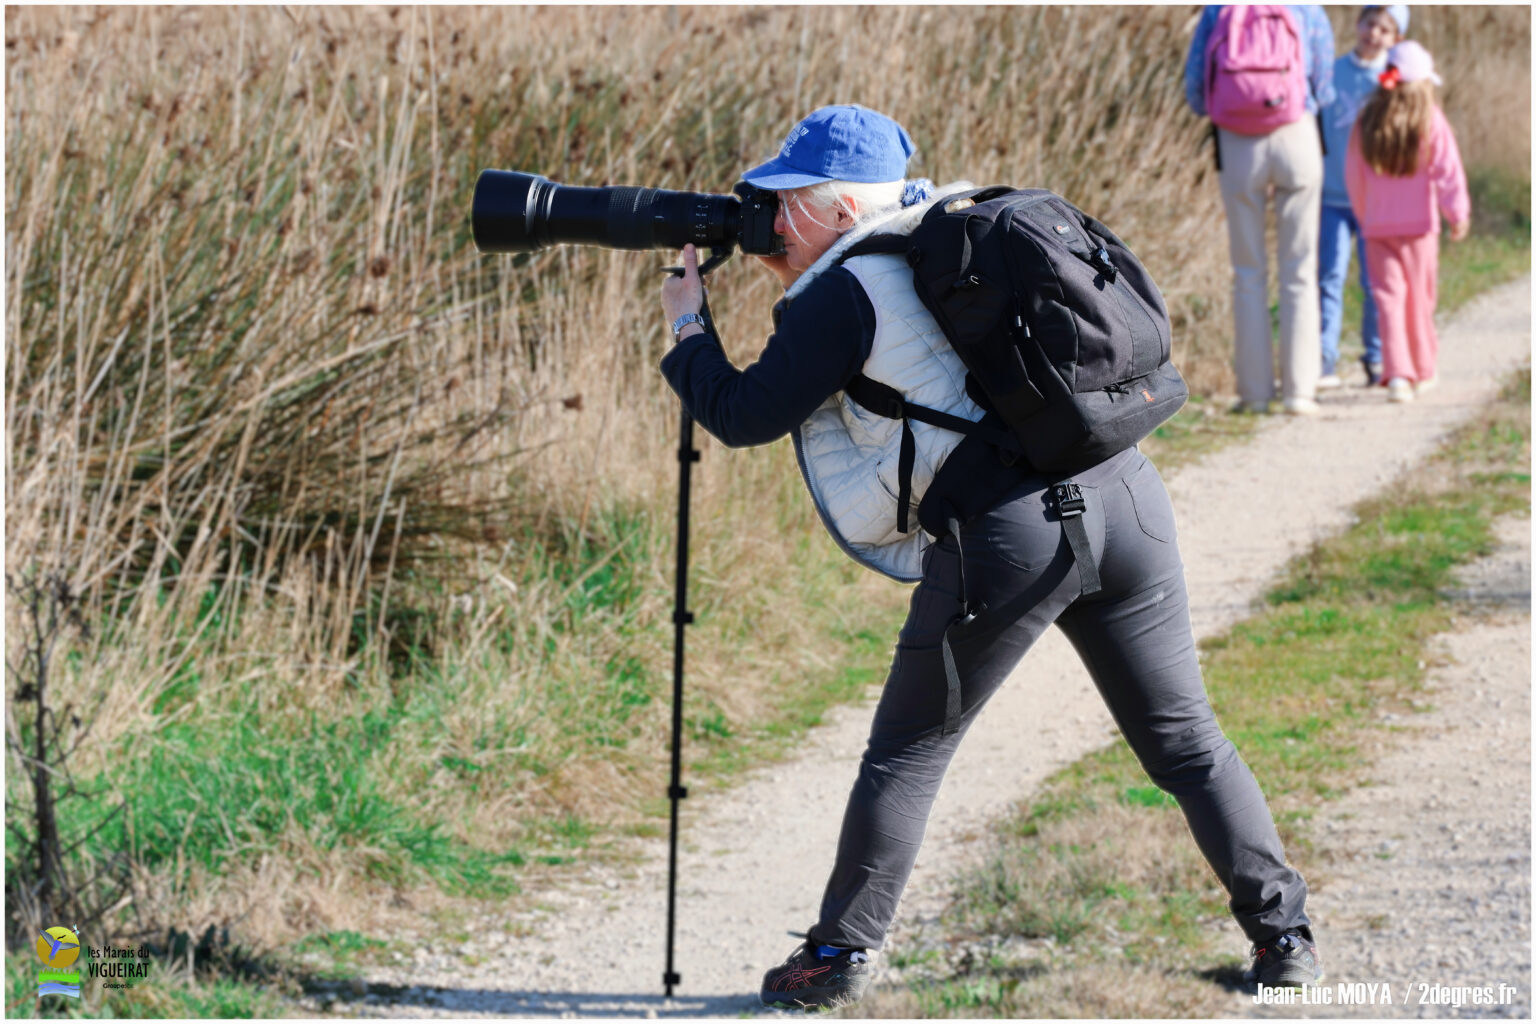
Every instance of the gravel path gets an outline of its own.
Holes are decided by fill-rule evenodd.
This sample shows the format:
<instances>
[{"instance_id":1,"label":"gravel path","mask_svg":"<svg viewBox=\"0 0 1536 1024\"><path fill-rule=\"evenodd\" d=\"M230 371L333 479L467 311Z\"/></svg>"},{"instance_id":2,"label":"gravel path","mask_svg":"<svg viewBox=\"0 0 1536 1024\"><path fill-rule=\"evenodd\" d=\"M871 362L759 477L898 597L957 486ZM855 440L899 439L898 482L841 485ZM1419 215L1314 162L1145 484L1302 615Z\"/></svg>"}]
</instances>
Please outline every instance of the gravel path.
<instances>
[{"instance_id":1,"label":"gravel path","mask_svg":"<svg viewBox=\"0 0 1536 1024\"><path fill-rule=\"evenodd\" d=\"M540 894L543 907L516 920L492 913L465 928L484 936L469 949L421 942L413 960L367 971L367 1001L346 1004L346 1012L392 1016L732 1016L762 1012L756 995L762 972L797 945L786 933L812 924L834 850L843 805L866 737L871 705L838 709L804 740L799 758L755 771L731 789L711 793L696 785L685 804L676 949L682 981L673 1000L663 1000L666 843L654 840L633 868L594 867L564 889ZM1387 405L1382 394L1357 387L1325 396L1322 415L1310 419L1273 418L1251 442L1219 451L1168 481L1178 515L1197 637L1219 633L1244 616L1269 579L1294 555L1349 524L1349 508L1428 455L1448 430L1488 400L1502 374L1530 360L1530 280L1490 291L1442 325L1441 387L1411 405ZM953 874L977 845L969 842L1054 769L1116 738L1111 721L1065 638L1051 630L997 694L952 765L891 940L937 916ZM1526 858L1529 838L1513 851L1479 854L1472 849L1505 833L1465 800L1461 810L1489 827L1456 826L1472 881L1500 871L1526 879L1530 862L1504 863L1509 852ZM1412 917L1388 898L1382 904L1394 928ZM1529 958L1524 976L1504 978L1529 994ZM1485 744L1462 731L1453 742ZM1525 723L1526 715L1511 707L1510 723Z\"/></svg>"},{"instance_id":2,"label":"gravel path","mask_svg":"<svg viewBox=\"0 0 1536 1024\"><path fill-rule=\"evenodd\" d=\"M1463 574L1467 597L1499 608L1493 618L1438 638L1436 655L1447 663L1431 671L1424 699L1434 708L1399 722L1410 734L1372 768L1370 784L1324 806L1315 822L1317 875L1309 901L1328 975L1313 997L1330 1003L1247 1006L1249 1015L1269 1017L1531 1017L1531 522L1522 518L1501 523L1502 549Z\"/></svg>"}]
</instances>

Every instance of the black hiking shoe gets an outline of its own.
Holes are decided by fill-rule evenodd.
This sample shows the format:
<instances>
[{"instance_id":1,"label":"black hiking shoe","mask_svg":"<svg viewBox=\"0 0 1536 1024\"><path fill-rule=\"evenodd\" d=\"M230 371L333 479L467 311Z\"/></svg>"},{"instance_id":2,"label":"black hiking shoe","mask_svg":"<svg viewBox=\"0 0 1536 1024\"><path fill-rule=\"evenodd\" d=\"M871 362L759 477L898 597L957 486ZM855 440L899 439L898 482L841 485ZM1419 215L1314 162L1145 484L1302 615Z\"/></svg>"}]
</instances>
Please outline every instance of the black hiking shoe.
<instances>
[{"instance_id":1,"label":"black hiking shoe","mask_svg":"<svg viewBox=\"0 0 1536 1024\"><path fill-rule=\"evenodd\" d=\"M849 949L825 958L818 955L816 944L808 939L782 964L766 972L759 997L765 1006L780 1006L790 1008L821 1008L853 1003L861 998L871 978L871 965L869 955L863 949Z\"/></svg>"},{"instance_id":2,"label":"black hiking shoe","mask_svg":"<svg viewBox=\"0 0 1536 1024\"><path fill-rule=\"evenodd\" d=\"M1248 982L1262 987L1291 988L1319 983L1323 976L1322 964L1309 928L1304 926L1288 930L1254 947L1252 951L1253 962L1243 977Z\"/></svg>"}]
</instances>

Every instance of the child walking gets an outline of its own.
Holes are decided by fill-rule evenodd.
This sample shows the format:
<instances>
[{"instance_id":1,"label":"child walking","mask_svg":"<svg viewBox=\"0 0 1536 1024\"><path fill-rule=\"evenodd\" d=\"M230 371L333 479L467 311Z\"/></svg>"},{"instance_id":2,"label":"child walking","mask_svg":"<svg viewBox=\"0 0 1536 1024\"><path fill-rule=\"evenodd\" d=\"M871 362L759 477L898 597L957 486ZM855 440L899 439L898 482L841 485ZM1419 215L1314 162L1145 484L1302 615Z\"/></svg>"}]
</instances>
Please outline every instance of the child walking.
<instances>
[{"instance_id":1,"label":"child walking","mask_svg":"<svg viewBox=\"0 0 1536 1024\"><path fill-rule=\"evenodd\" d=\"M1371 293L1365 257L1365 241L1352 210L1345 180L1345 159L1349 136L1362 105L1377 91L1379 75L1387 69L1387 51L1407 33L1409 17L1407 5L1370 5L1363 7L1356 23L1356 47L1335 60L1333 74L1335 100L1320 113L1325 144L1324 177L1318 260L1322 366L1318 390L1335 389L1343 385L1338 373L1339 341L1342 323L1343 299L1353 248L1358 248L1359 281L1363 295L1361 333L1364 350L1362 358L1368 385L1380 384L1381 351L1375 303Z\"/></svg>"},{"instance_id":2,"label":"child walking","mask_svg":"<svg viewBox=\"0 0 1536 1024\"><path fill-rule=\"evenodd\" d=\"M1441 213L1450 224L1452 241L1464 239L1470 230L1470 203L1465 174L1452 130L1434 99L1433 87L1440 83L1430 54L1416 42L1405 40L1388 51L1388 69L1380 76L1380 87L1363 108L1349 142L1346 158L1346 180L1352 208L1365 238L1366 265L1377 308L1383 366L1390 401L1406 402L1435 385L1438 343L1434 325L1438 270L1438 237Z\"/></svg>"}]
</instances>

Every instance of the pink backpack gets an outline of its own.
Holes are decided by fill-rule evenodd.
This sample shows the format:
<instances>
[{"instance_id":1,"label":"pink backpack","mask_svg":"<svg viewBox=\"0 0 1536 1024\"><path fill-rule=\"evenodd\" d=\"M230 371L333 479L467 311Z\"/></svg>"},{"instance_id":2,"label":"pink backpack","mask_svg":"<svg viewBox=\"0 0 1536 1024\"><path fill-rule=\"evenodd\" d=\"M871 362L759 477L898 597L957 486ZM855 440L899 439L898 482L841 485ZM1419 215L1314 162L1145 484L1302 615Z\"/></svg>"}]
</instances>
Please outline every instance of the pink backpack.
<instances>
[{"instance_id":1,"label":"pink backpack","mask_svg":"<svg viewBox=\"0 0 1536 1024\"><path fill-rule=\"evenodd\" d=\"M1264 135L1303 117L1307 90L1301 35L1291 12L1283 5L1223 6L1206 47L1206 109L1212 121L1217 125L1242 135Z\"/></svg>"}]
</instances>

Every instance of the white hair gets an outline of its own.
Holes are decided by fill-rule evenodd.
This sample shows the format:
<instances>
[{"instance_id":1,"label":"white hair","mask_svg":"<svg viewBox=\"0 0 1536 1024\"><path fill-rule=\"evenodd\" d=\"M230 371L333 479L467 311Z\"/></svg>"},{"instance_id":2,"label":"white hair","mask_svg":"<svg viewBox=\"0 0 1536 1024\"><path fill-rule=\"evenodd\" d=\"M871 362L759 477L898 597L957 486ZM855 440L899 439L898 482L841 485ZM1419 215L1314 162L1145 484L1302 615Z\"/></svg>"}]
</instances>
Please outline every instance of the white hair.
<instances>
[{"instance_id":1,"label":"white hair","mask_svg":"<svg viewBox=\"0 0 1536 1024\"><path fill-rule=\"evenodd\" d=\"M897 208L901 202L905 186L905 180L871 183L830 180L793 190L800 206L814 219L810 209L835 210L840 207L852 217L856 224ZM786 209L786 217L793 223L792 213Z\"/></svg>"}]
</instances>

